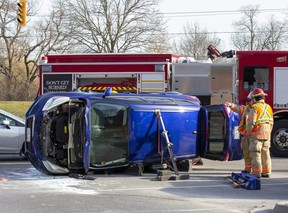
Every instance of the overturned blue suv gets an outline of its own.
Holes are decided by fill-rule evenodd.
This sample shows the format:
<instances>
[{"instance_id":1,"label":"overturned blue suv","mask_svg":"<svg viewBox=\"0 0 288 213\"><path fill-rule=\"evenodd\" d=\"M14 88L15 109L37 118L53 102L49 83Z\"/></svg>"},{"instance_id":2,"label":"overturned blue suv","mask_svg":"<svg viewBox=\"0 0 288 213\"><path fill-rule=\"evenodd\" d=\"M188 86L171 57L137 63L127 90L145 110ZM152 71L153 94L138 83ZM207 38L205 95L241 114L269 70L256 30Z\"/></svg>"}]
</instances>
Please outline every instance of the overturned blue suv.
<instances>
[{"instance_id":1,"label":"overturned blue suv","mask_svg":"<svg viewBox=\"0 0 288 213\"><path fill-rule=\"evenodd\" d=\"M197 97L184 95L177 93L125 94L113 94L110 87L103 93L70 92L56 93L47 93L37 98L26 113L26 150L25 154L35 168L46 174L53 175L67 175L74 172L85 174L90 171L104 170L142 165L146 166L159 164L164 162L179 161L200 157L216 160L240 160L242 156L237 129L239 118L238 114L231 111L222 104L202 107Z\"/></svg>"}]
</instances>

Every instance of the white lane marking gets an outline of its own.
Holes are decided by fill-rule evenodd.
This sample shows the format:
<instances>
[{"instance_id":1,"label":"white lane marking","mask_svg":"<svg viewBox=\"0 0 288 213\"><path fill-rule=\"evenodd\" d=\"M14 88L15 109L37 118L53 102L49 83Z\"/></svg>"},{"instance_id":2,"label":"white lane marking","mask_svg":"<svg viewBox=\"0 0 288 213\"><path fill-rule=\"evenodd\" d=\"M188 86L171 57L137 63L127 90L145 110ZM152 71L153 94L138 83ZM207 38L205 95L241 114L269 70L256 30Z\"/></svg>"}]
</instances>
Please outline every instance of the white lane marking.
<instances>
[{"instance_id":1,"label":"white lane marking","mask_svg":"<svg viewBox=\"0 0 288 213\"><path fill-rule=\"evenodd\" d=\"M13 164L14 165L19 165L17 164L22 165L26 165L30 164L31 166L31 163L29 162L12 162L14 161L8 162L1 162L0 160L0 165L9 165Z\"/></svg>"}]
</instances>

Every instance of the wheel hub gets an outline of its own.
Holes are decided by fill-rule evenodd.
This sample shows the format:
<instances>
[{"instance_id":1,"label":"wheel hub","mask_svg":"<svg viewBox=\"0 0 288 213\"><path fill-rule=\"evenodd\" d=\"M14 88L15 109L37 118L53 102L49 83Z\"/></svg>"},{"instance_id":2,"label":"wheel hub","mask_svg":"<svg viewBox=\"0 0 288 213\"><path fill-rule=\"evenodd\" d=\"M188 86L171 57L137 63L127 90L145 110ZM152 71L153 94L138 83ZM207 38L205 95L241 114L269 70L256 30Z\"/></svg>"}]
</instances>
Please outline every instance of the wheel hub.
<instances>
[{"instance_id":1,"label":"wheel hub","mask_svg":"<svg viewBox=\"0 0 288 213\"><path fill-rule=\"evenodd\" d=\"M285 130L284 129L277 131L275 134L275 145L281 150L285 149L285 151L288 147L288 131L286 128Z\"/></svg>"}]
</instances>

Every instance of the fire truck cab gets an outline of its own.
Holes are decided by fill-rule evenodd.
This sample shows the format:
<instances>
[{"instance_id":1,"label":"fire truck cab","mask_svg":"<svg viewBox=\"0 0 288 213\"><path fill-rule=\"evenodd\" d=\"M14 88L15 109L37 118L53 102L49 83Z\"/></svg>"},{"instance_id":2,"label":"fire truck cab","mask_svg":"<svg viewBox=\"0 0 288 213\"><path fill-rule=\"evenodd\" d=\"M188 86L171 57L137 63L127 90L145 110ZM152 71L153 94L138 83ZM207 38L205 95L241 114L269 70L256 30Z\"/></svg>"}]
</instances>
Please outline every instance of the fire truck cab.
<instances>
[{"instance_id":1,"label":"fire truck cab","mask_svg":"<svg viewBox=\"0 0 288 213\"><path fill-rule=\"evenodd\" d=\"M274 125L271 137L271 151L274 156L283 157L288 157L288 94L287 96L288 86L287 82L288 80L288 51L229 51L221 53L214 47L211 45L207 48L211 56L233 58L236 67L235 86L237 93L236 101L240 104L245 104L249 101L247 97L250 91L256 88L262 88L264 92L268 94L265 101L273 108L274 114Z\"/></svg>"},{"instance_id":2,"label":"fire truck cab","mask_svg":"<svg viewBox=\"0 0 288 213\"><path fill-rule=\"evenodd\" d=\"M288 86L287 82L288 80L288 51L237 51L236 55L238 60L239 80L239 102L243 104L247 102L247 97L250 91L258 87L263 89L268 95L265 101L273 108L274 114L274 126L271 137L271 152L276 156L288 157L288 94L287 96Z\"/></svg>"}]
</instances>

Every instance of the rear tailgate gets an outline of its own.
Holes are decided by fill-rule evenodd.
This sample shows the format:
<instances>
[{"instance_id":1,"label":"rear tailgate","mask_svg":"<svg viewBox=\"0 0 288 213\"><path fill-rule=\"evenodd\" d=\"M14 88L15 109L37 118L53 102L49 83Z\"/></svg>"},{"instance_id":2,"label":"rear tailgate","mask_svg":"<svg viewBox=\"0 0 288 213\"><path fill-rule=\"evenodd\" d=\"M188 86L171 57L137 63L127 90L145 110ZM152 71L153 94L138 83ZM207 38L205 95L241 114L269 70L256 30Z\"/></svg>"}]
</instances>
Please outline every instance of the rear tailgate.
<instances>
[{"instance_id":1,"label":"rear tailgate","mask_svg":"<svg viewBox=\"0 0 288 213\"><path fill-rule=\"evenodd\" d=\"M226 160L237 160L242 159L242 150L240 144L240 136L238 131L239 119L239 115L228 108L223 104L218 105L213 105L202 107L199 114L199 129L198 140L199 150L200 156L208 159L225 161Z\"/></svg>"}]
</instances>

